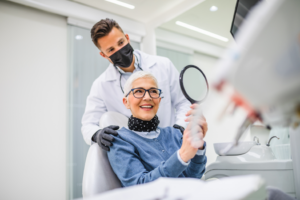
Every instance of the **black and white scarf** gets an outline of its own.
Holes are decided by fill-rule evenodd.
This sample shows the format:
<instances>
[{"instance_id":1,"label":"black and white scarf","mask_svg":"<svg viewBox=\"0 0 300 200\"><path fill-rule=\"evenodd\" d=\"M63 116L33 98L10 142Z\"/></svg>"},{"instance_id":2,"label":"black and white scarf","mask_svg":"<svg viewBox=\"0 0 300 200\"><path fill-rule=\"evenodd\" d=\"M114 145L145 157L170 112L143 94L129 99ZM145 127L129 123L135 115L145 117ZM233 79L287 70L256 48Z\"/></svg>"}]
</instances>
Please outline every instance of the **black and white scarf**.
<instances>
[{"instance_id":1,"label":"black and white scarf","mask_svg":"<svg viewBox=\"0 0 300 200\"><path fill-rule=\"evenodd\" d=\"M128 128L131 130L141 132L146 132L155 131L157 129L158 125L160 122L156 114L150 121L146 121L136 118L132 116L129 118L128 123Z\"/></svg>"}]
</instances>

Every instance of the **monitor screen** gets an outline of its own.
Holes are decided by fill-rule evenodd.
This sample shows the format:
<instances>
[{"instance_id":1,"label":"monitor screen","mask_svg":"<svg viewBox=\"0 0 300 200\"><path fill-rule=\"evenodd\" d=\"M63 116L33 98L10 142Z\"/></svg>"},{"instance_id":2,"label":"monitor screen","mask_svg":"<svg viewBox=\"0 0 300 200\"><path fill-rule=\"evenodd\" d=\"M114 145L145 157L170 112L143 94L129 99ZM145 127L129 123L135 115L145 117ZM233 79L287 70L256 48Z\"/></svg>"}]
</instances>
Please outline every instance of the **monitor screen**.
<instances>
[{"instance_id":1,"label":"monitor screen","mask_svg":"<svg viewBox=\"0 0 300 200\"><path fill-rule=\"evenodd\" d=\"M237 0L237 1L234 14L233 17L231 28L230 32L235 39L236 34L244 20L251 9L254 6L261 0Z\"/></svg>"}]
</instances>

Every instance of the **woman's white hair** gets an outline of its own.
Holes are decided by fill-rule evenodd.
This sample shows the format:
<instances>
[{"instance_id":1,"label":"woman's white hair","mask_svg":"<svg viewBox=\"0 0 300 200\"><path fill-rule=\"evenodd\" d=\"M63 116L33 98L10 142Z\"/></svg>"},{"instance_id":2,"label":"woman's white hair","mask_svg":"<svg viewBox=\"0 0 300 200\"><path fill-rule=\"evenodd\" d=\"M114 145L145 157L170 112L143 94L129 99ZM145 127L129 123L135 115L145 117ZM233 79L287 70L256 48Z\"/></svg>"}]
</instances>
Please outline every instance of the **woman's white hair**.
<instances>
[{"instance_id":1,"label":"woman's white hair","mask_svg":"<svg viewBox=\"0 0 300 200\"><path fill-rule=\"evenodd\" d=\"M126 82L124 88L124 96L126 96L132 88L132 85L134 81L140 78L150 78L154 81L158 88L158 86L157 79L149 72L143 71L139 71L135 73L130 76Z\"/></svg>"}]
</instances>

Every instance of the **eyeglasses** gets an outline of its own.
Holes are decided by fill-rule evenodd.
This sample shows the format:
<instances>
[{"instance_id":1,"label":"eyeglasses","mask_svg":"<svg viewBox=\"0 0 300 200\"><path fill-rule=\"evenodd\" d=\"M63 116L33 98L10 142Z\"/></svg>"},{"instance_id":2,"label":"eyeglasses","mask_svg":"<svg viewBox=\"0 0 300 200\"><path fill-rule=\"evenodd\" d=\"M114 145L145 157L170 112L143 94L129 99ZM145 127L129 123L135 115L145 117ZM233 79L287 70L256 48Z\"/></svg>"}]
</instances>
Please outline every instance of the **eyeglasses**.
<instances>
[{"instance_id":1,"label":"eyeglasses","mask_svg":"<svg viewBox=\"0 0 300 200\"><path fill-rule=\"evenodd\" d=\"M161 90L159 89L154 88L146 90L147 89L139 88L134 88L129 91L129 93L124 97L127 97L130 93L131 92L132 92L134 97L137 98L142 98L144 97L146 92L148 92L150 97L154 99L159 98L161 94Z\"/></svg>"}]
</instances>

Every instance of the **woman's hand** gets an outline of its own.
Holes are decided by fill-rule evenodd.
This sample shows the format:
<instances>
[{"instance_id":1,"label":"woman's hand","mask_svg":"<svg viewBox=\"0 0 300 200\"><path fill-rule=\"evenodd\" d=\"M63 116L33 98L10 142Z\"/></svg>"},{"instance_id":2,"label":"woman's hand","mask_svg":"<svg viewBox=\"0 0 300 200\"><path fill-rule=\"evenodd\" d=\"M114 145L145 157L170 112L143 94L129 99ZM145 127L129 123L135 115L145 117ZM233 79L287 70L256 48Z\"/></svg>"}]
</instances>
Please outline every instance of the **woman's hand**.
<instances>
[{"instance_id":1,"label":"woman's hand","mask_svg":"<svg viewBox=\"0 0 300 200\"><path fill-rule=\"evenodd\" d=\"M208 126L206 120L206 118L202 115L203 116L199 119L198 123L201 128L202 128L203 132L203 138L205 137L208 130ZM186 122L190 122L192 118L196 111L197 106L198 106L197 104L193 104L190 106L191 110L189 110L186 114L187 118L185 120Z\"/></svg>"},{"instance_id":2,"label":"woman's hand","mask_svg":"<svg viewBox=\"0 0 300 200\"><path fill-rule=\"evenodd\" d=\"M194 148L191 143L192 142L191 137L191 123L189 123L186 130L184 132L183 136L183 140L182 145L179 151L179 154L181 158L184 162L187 162L195 156L198 150L198 149L199 148ZM203 132L201 127L199 125L197 128L197 133L198 133L200 138L202 138L200 142L200 147L199 149L203 149L204 142L203 139Z\"/></svg>"}]
</instances>

